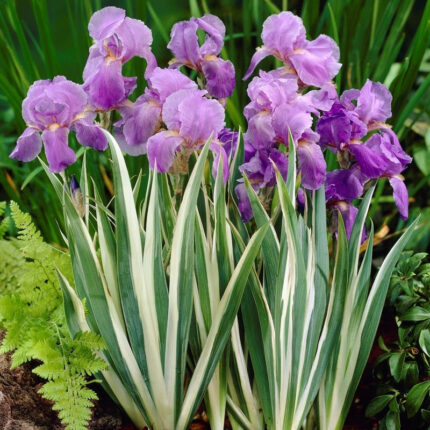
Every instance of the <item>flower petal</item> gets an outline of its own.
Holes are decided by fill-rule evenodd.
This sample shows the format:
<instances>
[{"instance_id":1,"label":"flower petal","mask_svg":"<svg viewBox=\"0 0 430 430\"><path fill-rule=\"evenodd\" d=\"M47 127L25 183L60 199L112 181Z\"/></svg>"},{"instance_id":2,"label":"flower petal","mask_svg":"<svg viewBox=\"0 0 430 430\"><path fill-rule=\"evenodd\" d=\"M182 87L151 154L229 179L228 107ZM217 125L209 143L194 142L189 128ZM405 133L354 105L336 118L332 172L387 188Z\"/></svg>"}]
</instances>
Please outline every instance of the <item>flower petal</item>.
<instances>
[{"instance_id":1,"label":"flower petal","mask_svg":"<svg viewBox=\"0 0 430 430\"><path fill-rule=\"evenodd\" d=\"M122 64L120 60L116 60L109 63L104 62L97 71L97 72L92 75L91 78L84 82L84 88L89 95L91 103L100 108L107 110L117 105L124 100L126 96L124 79L122 75Z\"/></svg>"},{"instance_id":2,"label":"flower petal","mask_svg":"<svg viewBox=\"0 0 430 430\"><path fill-rule=\"evenodd\" d=\"M401 216L404 221L408 218L408 204L409 206L408 197L408 191L405 184L404 184L403 180L396 176L394 176L388 179L393 189L393 194L394 200Z\"/></svg>"},{"instance_id":3,"label":"flower petal","mask_svg":"<svg viewBox=\"0 0 430 430\"><path fill-rule=\"evenodd\" d=\"M300 141L297 148L298 169L301 173L301 182L304 188L312 190L315 190L321 187L325 179L326 173L326 163L320 146L315 143L304 141Z\"/></svg>"},{"instance_id":4,"label":"flower petal","mask_svg":"<svg viewBox=\"0 0 430 430\"><path fill-rule=\"evenodd\" d=\"M264 44L268 49L279 53L284 60L288 55L293 53L294 49L301 48L306 39L306 31L301 19L297 16L290 12L282 12L278 14L269 16L263 24L263 28L261 37Z\"/></svg>"},{"instance_id":5,"label":"flower petal","mask_svg":"<svg viewBox=\"0 0 430 430\"><path fill-rule=\"evenodd\" d=\"M204 42L200 48L200 56L203 58L209 55L213 55L217 56L221 51L222 47L224 43L225 31L225 27L222 21L217 16L210 14L205 14L203 17L194 19L198 25L198 27L207 33L207 36Z\"/></svg>"},{"instance_id":6,"label":"flower petal","mask_svg":"<svg viewBox=\"0 0 430 430\"><path fill-rule=\"evenodd\" d=\"M206 80L206 87L210 95L217 98L225 98L230 96L233 92L235 84L235 70L233 64L229 61L223 60L215 56L213 59L205 60L201 63L204 76Z\"/></svg>"},{"instance_id":7,"label":"flower petal","mask_svg":"<svg viewBox=\"0 0 430 430\"><path fill-rule=\"evenodd\" d=\"M69 165L75 162L76 158L74 151L68 146L68 139L69 129L62 127L54 131L46 130L42 133L42 139L44 144L46 156L48 161L50 172L58 173L64 170Z\"/></svg>"},{"instance_id":8,"label":"flower petal","mask_svg":"<svg viewBox=\"0 0 430 430\"><path fill-rule=\"evenodd\" d=\"M115 30L121 25L125 18L125 10L113 6L109 6L99 10L93 14L89 22L88 29L91 37L96 40L101 40L106 38L114 34Z\"/></svg>"},{"instance_id":9,"label":"flower petal","mask_svg":"<svg viewBox=\"0 0 430 430\"><path fill-rule=\"evenodd\" d=\"M289 60L294 67L301 81L307 85L312 85L317 87L321 87L335 77L342 65L338 63L339 57L339 49L335 41L326 35L321 35L316 39L307 43L306 47L297 51L293 54L289 56Z\"/></svg>"},{"instance_id":10,"label":"flower petal","mask_svg":"<svg viewBox=\"0 0 430 430\"><path fill-rule=\"evenodd\" d=\"M222 157L223 177L224 183L226 183L228 179L230 174L228 160L228 156L223 147L220 143L213 141L210 146L210 149L215 155L212 167L212 174L215 179L217 176L219 163L220 161L220 157Z\"/></svg>"},{"instance_id":11,"label":"flower petal","mask_svg":"<svg viewBox=\"0 0 430 430\"><path fill-rule=\"evenodd\" d=\"M351 201L360 197L363 193L363 188L366 181L358 168L352 168L348 170L337 170L326 173L326 196L327 200L344 200Z\"/></svg>"},{"instance_id":12,"label":"flower petal","mask_svg":"<svg viewBox=\"0 0 430 430\"><path fill-rule=\"evenodd\" d=\"M253 217L253 213L250 201L244 184L242 183L235 187L235 193L238 200L238 208L240 212L242 220L247 223Z\"/></svg>"},{"instance_id":13,"label":"flower petal","mask_svg":"<svg viewBox=\"0 0 430 430\"><path fill-rule=\"evenodd\" d=\"M177 23L172 27L171 34L171 38L169 43L167 46L172 52L177 60L184 64L191 63L195 68L200 56L197 32L198 24L194 21L182 21Z\"/></svg>"},{"instance_id":14,"label":"flower petal","mask_svg":"<svg viewBox=\"0 0 430 430\"><path fill-rule=\"evenodd\" d=\"M367 124L374 121L381 122L385 122L391 115L391 108L392 96L386 86L378 82L373 82L368 79L360 92L360 94L357 99L357 106L355 110L361 120Z\"/></svg>"},{"instance_id":15,"label":"flower petal","mask_svg":"<svg viewBox=\"0 0 430 430\"><path fill-rule=\"evenodd\" d=\"M84 146L88 146L94 149L102 151L106 149L108 145L107 140L105 136L100 127L91 123L81 120L73 124L72 128L76 133L76 137L79 143Z\"/></svg>"},{"instance_id":16,"label":"flower petal","mask_svg":"<svg viewBox=\"0 0 430 430\"><path fill-rule=\"evenodd\" d=\"M167 172L173 164L176 152L180 150L183 139L179 136L168 131L163 131L156 134L149 139L147 143L148 158L151 169L153 169L156 164L158 172Z\"/></svg>"},{"instance_id":17,"label":"flower petal","mask_svg":"<svg viewBox=\"0 0 430 430\"><path fill-rule=\"evenodd\" d=\"M18 139L17 144L13 151L10 155L11 158L14 158L20 161L27 162L33 160L40 152L42 145L42 141L38 130L33 128L27 127Z\"/></svg>"},{"instance_id":18,"label":"flower petal","mask_svg":"<svg viewBox=\"0 0 430 430\"><path fill-rule=\"evenodd\" d=\"M266 48L264 46L260 48L257 48L257 50L252 57L250 63L250 65L246 73L243 78L243 80L247 80L251 75L254 71L257 65L265 58L271 55L272 55L271 51Z\"/></svg>"}]
</instances>

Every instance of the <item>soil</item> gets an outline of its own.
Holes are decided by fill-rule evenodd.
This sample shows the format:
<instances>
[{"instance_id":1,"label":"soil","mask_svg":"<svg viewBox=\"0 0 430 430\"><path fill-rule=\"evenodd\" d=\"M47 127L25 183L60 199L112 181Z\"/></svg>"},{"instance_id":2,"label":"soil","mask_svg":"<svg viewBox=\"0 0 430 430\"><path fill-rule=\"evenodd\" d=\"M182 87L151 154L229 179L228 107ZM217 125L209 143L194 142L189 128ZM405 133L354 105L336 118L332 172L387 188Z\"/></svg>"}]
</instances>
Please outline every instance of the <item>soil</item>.
<instances>
[{"instance_id":1,"label":"soil","mask_svg":"<svg viewBox=\"0 0 430 430\"><path fill-rule=\"evenodd\" d=\"M43 384L43 380L31 371L38 364L34 362L27 363L10 371L11 358L9 354L0 355L0 430L59 430L65 428L61 424L56 412L52 410L52 403L36 392ZM97 386L92 388L97 392L99 399L95 404L89 428L91 430L134 430L129 421L122 413L119 407L105 394L103 390ZM0 341L3 336L0 331Z\"/></svg>"}]
</instances>

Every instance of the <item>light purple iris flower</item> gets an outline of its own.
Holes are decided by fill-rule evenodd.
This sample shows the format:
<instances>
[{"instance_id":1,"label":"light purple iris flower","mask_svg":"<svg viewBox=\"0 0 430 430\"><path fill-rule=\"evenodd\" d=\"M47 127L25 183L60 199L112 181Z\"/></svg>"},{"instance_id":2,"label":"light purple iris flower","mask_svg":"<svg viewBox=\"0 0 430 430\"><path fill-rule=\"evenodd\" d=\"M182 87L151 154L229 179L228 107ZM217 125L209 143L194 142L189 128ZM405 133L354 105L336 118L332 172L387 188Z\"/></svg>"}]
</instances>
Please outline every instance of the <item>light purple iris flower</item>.
<instances>
[{"instance_id":1,"label":"light purple iris flower","mask_svg":"<svg viewBox=\"0 0 430 430\"><path fill-rule=\"evenodd\" d=\"M157 67L147 78L148 86L145 90L145 93L138 98L135 103L128 102L123 106L119 110L123 118L114 125L117 127L115 133L122 150L126 153L132 155L137 155L147 153L147 140L160 129L162 120L161 115L163 105L168 96L179 90L194 90L198 88L195 82L190 79L178 70L172 69L164 69Z\"/></svg>"},{"instance_id":2,"label":"light purple iris flower","mask_svg":"<svg viewBox=\"0 0 430 430\"><path fill-rule=\"evenodd\" d=\"M334 40L325 35L321 35L316 39L312 41L306 40L306 32L301 19L290 12L283 12L269 17L264 21L262 34L263 46L259 48L253 56L248 70L243 79L246 79L251 75L258 63L268 56L272 55L282 61L291 72L295 73L303 84L311 86L321 87L334 78L341 66L339 62L339 49Z\"/></svg>"},{"instance_id":3,"label":"light purple iris flower","mask_svg":"<svg viewBox=\"0 0 430 430\"><path fill-rule=\"evenodd\" d=\"M89 56L83 74L85 91L89 94L91 104L102 110L108 110L121 104L136 87L136 77L122 77L122 65L135 56L144 58L147 62L146 74L150 74L156 66L156 60L150 49L152 42L152 32L142 21L126 17L124 10L110 5L94 13L89 22L89 32L95 43L91 46Z\"/></svg>"},{"instance_id":4,"label":"light purple iris flower","mask_svg":"<svg viewBox=\"0 0 430 430\"><path fill-rule=\"evenodd\" d=\"M62 171L76 160L75 152L68 146L68 134L71 129L75 131L78 142L85 146L90 146L98 150L105 150L107 146L107 141L101 129L92 123L96 114L86 111L87 95L81 86L68 80L62 76L58 76L51 80L38 80L30 87L27 96L22 103L22 113L27 127L18 139L17 144L10 156L21 161L31 161L40 153L43 143L50 170L57 173Z\"/></svg>"},{"instance_id":5,"label":"light purple iris flower","mask_svg":"<svg viewBox=\"0 0 430 430\"><path fill-rule=\"evenodd\" d=\"M216 100L205 97L207 91L192 89L177 91L167 97L162 109L162 120L167 129L157 133L148 139L147 146L149 164L153 170L156 164L158 172L166 172L183 173L188 170L188 158L192 151L199 149L211 135L216 137L224 127L224 107ZM216 138L212 140L211 149L215 156L214 164L218 167L219 157L222 157L224 180L228 178L229 173L228 164L228 158L221 142Z\"/></svg>"},{"instance_id":6,"label":"light purple iris flower","mask_svg":"<svg viewBox=\"0 0 430 430\"><path fill-rule=\"evenodd\" d=\"M182 21L175 24L172 29L171 34L171 39L168 45L175 57L171 62L171 67L179 67L183 65L196 70L202 74L206 82L206 89L211 96L218 98L225 98L230 96L233 92L235 84L235 72L233 64L229 60L224 60L219 57L224 41L225 33L225 26L219 18L211 14L207 14L200 18L192 18L188 21ZM203 44L199 45L197 30L202 30L207 34Z\"/></svg>"}]
</instances>

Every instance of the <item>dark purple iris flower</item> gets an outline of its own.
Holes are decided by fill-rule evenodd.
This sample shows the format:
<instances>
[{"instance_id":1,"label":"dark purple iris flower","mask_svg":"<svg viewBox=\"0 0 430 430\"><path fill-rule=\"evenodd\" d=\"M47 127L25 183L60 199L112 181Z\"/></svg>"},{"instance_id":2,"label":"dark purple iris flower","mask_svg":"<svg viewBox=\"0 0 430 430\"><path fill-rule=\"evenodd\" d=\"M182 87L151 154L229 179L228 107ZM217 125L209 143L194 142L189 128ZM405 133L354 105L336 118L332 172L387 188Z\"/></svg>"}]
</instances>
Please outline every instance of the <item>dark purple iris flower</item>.
<instances>
[{"instance_id":1,"label":"dark purple iris flower","mask_svg":"<svg viewBox=\"0 0 430 430\"><path fill-rule=\"evenodd\" d=\"M182 21L175 24L172 29L171 34L171 39L168 45L175 57L171 62L171 67L179 67L184 65L198 71L203 75L208 93L215 98L225 98L230 96L233 92L235 84L235 72L233 64L230 61L221 59L219 56L224 43L225 31L225 26L219 18L211 14L207 14L200 18L192 18L188 21ZM206 37L203 44L199 45L197 32L198 28L206 33Z\"/></svg>"},{"instance_id":2,"label":"dark purple iris flower","mask_svg":"<svg viewBox=\"0 0 430 430\"><path fill-rule=\"evenodd\" d=\"M152 32L142 21L126 17L124 10L110 5L94 13L89 22L89 33L94 40L83 74L85 91L89 94L90 103L99 109L108 110L121 104L136 87L136 77L122 77L122 65L135 56L144 58L147 62L146 74L150 74L157 65L155 58L150 49L152 42Z\"/></svg>"},{"instance_id":3,"label":"dark purple iris flower","mask_svg":"<svg viewBox=\"0 0 430 430\"><path fill-rule=\"evenodd\" d=\"M412 160L402 149L396 135L385 122L391 115L391 103L392 97L388 90L383 84L367 80L365 84L361 90L353 89L345 91L333 107L320 118L317 125L317 131L320 135L320 146L325 146L338 153L339 158L346 168L353 166L355 170L359 169L363 186L368 180L387 177L393 189L395 202L403 219L408 219L408 195L401 173ZM340 193L339 200L353 200Z\"/></svg>"},{"instance_id":4,"label":"dark purple iris flower","mask_svg":"<svg viewBox=\"0 0 430 430\"><path fill-rule=\"evenodd\" d=\"M324 34L312 41L306 40L306 31L301 19L290 12L282 12L267 18L263 25L262 38L264 45L258 49L252 58L248 71L243 79L247 79L253 72L258 63L268 56L272 55L281 60L289 71L297 75L302 83L309 86L321 87L332 79L338 72L341 66L339 62L339 49L334 40Z\"/></svg>"},{"instance_id":5,"label":"dark purple iris flower","mask_svg":"<svg viewBox=\"0 0 430 430\"><path fill-rule=\"evenodd\" d=\"M68 80L62 76L58 76L51 80L38 80L30 87L27 96L22 103L22 115L28 127L18 139L17 144L10 156L21 161L31 161L40 153L43 143L50 170L57 173L62 171L76 160L75 152L68 146L68 136L70 129L75 131L78 142L85 146L90 146L98 150L105 150L107 146L107 141L101 129L92 123L96 114L87 110L87 95L81 86Z\"/></svg>"}]
</instances>

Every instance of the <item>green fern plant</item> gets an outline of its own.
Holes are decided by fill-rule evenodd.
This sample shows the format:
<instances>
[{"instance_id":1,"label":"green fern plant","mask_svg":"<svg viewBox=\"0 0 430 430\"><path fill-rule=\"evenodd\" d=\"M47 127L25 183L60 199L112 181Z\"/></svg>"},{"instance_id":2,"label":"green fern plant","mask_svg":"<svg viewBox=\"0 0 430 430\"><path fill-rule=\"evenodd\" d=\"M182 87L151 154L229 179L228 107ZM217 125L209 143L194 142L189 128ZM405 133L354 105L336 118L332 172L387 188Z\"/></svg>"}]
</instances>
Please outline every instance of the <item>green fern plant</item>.
<instances>
[{"instance_id":1,"label":"green fern plant","mask_svg":"<svg viewBox=\"0 0 430 430\"><path fill-rule=\"evenodd\" d=\"M91 332L80 332L72 339L66 326L61 291L57 276L57 269L63 273L67 279L72 280L70 256L63 252L44 242L29 215L21 211L15 202L10 202L10 215L5 216L7 208L5 202L0 204L0 248L0 326L6 330L6 335L0 347L0 353L12 352L12 367L16 367L34 358L42 363L32 371L48 381L39 391L44 397L54 402L53 409L58 411L60 419L71 430L85 429L91 416L91 405L98 395L87 386L94 381L93 376L106 368L106 363L96 354L105 346L99 335ZM18 232L15 238L8 233L13 222Z\"/></svg>"}]
</instances>

